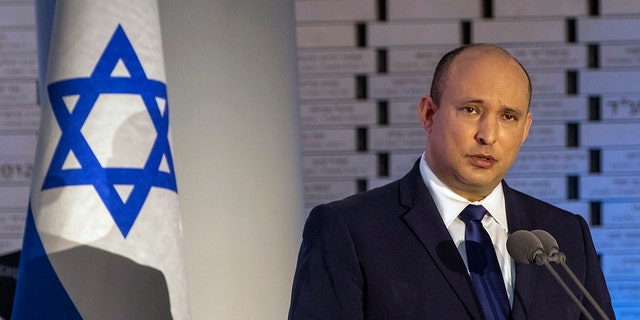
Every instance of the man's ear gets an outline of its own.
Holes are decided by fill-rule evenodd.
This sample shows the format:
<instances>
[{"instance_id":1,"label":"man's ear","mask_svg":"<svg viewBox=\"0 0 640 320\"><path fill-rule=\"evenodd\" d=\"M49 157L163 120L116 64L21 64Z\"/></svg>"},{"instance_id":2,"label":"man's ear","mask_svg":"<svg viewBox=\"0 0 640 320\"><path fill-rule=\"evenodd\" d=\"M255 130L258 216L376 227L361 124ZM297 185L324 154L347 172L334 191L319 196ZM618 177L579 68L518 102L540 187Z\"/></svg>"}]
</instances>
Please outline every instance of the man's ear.
<instances>
[{"instance_id":1,"label":"man's ear","mask_svg":"<svg viewBox=\"0 0 640 320\"><path fill-rule=\"evenodd\" d=\"M437 109L437 108L431 96L423 96L420 101L418 107L418 114L419 120L421 124L425 131L430 132L433 122L433 117Z\"/></svg>"},{"instance_id":2,"label":"man's ear","mask_svg":"<svg viewBox=\"0 0 640 320\"><path fill-rule=\"evenodd\" d=\"M525 121L525 126L523 131L522 142L523 144L528 136L530 128L532 124L532 116L531 112L527 112L527 115Z\"/></svg>"}]
</instances>

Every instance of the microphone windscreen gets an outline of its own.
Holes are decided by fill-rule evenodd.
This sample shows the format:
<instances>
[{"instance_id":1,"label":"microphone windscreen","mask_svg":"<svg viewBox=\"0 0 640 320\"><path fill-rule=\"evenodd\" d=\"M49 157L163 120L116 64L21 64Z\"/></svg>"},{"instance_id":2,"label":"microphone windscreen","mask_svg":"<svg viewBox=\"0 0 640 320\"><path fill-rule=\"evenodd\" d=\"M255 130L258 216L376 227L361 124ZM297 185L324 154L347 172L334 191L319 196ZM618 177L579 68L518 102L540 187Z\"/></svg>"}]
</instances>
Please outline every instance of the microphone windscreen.
<instances>
[{"instance_id":1,"label":"microphone windscreen","mask_svg":"<svg viewBox=\"0 0 640 320\"><path fill-rule=\"evenodd\" d=\"M541 242L545 253L549 254L558 253L559 249L558 243L557 242L555 238L549 233L543 230L534 230L530 232L535 235Z\"/></svg>"},{"instance_id":2,"label":"microphone windscreen","mask_svg":"<svg viewBox=\"0 0 640 320\"><path fill-rule=\"evenodd\" d=\"M525 263L530 263L535 262L535 256L543 252L543 246L540 240L533 234L529 231L523 230L518 230L510 235L507 240L507 249L509 253L516 262Z\"/></svg>"}]
</instances>

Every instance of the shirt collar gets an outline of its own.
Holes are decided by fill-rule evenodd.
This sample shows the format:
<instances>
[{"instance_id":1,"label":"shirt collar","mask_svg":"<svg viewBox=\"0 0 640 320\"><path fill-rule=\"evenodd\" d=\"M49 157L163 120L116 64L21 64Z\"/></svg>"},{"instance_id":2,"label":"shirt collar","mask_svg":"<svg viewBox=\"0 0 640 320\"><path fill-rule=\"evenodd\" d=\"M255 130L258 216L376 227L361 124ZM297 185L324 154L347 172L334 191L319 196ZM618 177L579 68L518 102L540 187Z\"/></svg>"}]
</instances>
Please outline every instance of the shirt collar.
<instances>
[{"instance_id":1,"label":"shirt collar","mask_svg":"<svg viewBox=\"0 0 640 320\"><path fill-rule=\"evenodd\" d=\"M441 181L437 177L430 168L425 159L423 152L420 162L420 172L423 180L430 191L442 218L445 224L448 228L452 222L456 219L460 212L469 204L480 205L484 206L496 222L506 231L508 231L506 212L503 189L500 182L489 195L480 201L472 202L457 194L448 187Z\"/></svg>"}]
</instances>

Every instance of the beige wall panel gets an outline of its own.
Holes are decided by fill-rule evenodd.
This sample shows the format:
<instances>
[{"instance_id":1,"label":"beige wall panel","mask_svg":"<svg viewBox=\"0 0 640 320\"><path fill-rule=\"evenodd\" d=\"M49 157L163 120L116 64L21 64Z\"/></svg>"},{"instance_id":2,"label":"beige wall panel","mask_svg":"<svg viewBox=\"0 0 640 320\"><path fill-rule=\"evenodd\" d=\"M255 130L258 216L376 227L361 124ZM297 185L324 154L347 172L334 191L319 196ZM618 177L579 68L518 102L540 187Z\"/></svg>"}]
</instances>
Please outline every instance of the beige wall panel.
<instances>
[{"instance_id":1,"label":"beige wall panel","mask_svg":"<svg viewBox=\"0 0 640 320\"><path fill-rule=\"evenodd\" d=\"M577 40L581 42L612 41L635 40L640 40L640 17L636 18L627 18L617 17L615 18L582 18L577 20Z\"/></svg>"},{"instance_id":2,"label":"beige wall panel","mask_svg":"<svg viewBox=\"0 0 640 320\"><path fill-rule=\"evenodd\" d=\"M455 0L442 1L440 0L392 0L387 2L388 10L388 20L429 19L468 19L481 17L481 1Z\"/></svg>"},{"instance_id":3,"label":"beige wall panel","mask_svg":"<svg viewBox=\"0 0 640 320\"><path fill-rule=\"evenodd\" d=\"M639 91L640 77L640 71L622 70L620 71L581 71L578 75L578 92L582 94L622 93L633 93Z\"/></svg>"},{"instance_id":4,"label":"beige wall panel","mask_svg":"<svg viewBox=\"0 0 640 320\"><path fill-rule=\"evenodd\" d=\"M497 17L530 17L553 16L585 16L588 12L588 2L584 0L564 0L560 1L556 0L538 0L534 1L528 0L493 0L494 16Z\"/></svg>"},{"instance_id":5,"label":"beige wall panel","mask_svg":"<svg viewBox=\"0 0 640 320\"><path fill-rule=\"evenodd\" d=\"M334 0L330 1L324 0L307 0L305 1L295 1L295 8L296 20L298 23L316 21L364 21L375 20L377 16L375 0Z\"/></svg>"},{"instance_id":6,"label":"beige wall panel","mask_svg":"<svg viewBox=\"0 0 640 320\"><path fill-rule=\"evenodd\" d=\"M473 22L472 33L472 41L477 42L504 43L520 43L543 42L565 42L565 25L566 23L564 18L557 19L533 20L485 20Z\"/></svg>"},{"instance_id":7,"label":"beige wall panel","mask_svg":"<svg viewBox=\"0 0 640 320\"><path fill-rule=\"evenodd\" d=\"M638 146L638 137L640 137L640 126L636 123L585 123L580 125L579 129L580 145L586 147L618 146L631 145ZM638 188L639 194L640 192L640 188Z\"/></svg>"},{"instance_id":8,"label":"beige wall panel","mask_svg":"<svg viewBox=\"0 0 640 320\"><path fill-rule=\"evenodd\" d=\"M603 1L600 1L600 11L602 15L630 14L640 14L640 1L636 0L607 0Z\"/></svg>"},{"instance_id":9,"label":"beige wall panel","mask_svg":"<svg viewBox=\"0 0 640 320\"><path fill-rule=\"evenodd\" d=\"M355 26L351 24L347 25L300 26L296 27L296 39L298 48L309 48L332 47L354 47L356 44L356 37Z\"/></svg>"},{"instance_id":10,"label":"beige wall panel","mask_svg":"<svg viewBox=\"0 0 640 320\"><path fill-rule=\"evenodd\" d=\"M450 23L372 23L368 25L368 46L393 46L450 44L461 44L461 35L460 24L455 21Z\"/></svg>"}]
</instances>

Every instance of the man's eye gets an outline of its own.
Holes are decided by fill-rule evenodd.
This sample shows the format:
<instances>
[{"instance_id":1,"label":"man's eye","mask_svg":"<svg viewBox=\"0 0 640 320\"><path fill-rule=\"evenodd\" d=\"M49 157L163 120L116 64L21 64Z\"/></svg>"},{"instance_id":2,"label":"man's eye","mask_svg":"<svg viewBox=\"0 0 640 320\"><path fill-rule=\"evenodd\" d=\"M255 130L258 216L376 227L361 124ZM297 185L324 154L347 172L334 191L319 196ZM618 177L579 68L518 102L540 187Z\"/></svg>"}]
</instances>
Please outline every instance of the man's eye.
<instances>
[{"instance_id":1,"label":"man's eye","mask_svg":"<svg viewBox=\"0 0 640 320\"><path fill-rule=\"evenodd\" d=\"M505 114L504 117L507 120L518 120L518 119L515 115L509 114Z\"/></svg>"},{"instance_id":2,"label":"man's eye","mask_svg":"<svg viewBox=\"0 0 640 320\"><path fill-rule=\"evenodd\" d=\"M475 113L476 111L476 109L472 107L464 107L464 111L466 111L468 113Z\"/></svg>"}]
</instances>

